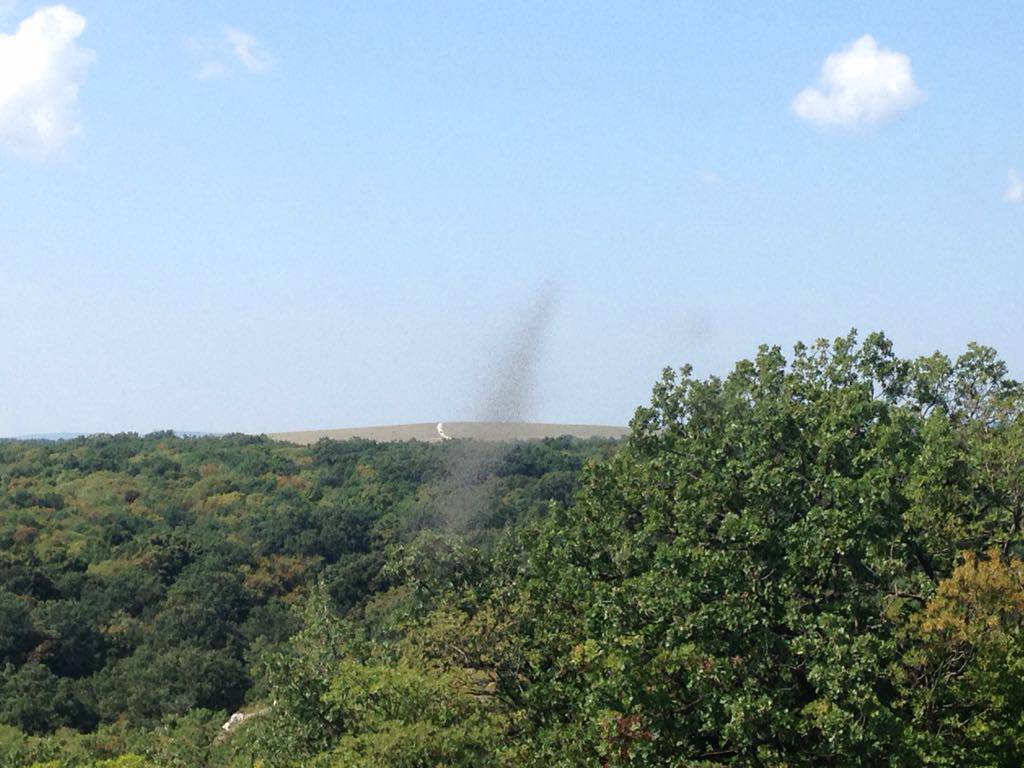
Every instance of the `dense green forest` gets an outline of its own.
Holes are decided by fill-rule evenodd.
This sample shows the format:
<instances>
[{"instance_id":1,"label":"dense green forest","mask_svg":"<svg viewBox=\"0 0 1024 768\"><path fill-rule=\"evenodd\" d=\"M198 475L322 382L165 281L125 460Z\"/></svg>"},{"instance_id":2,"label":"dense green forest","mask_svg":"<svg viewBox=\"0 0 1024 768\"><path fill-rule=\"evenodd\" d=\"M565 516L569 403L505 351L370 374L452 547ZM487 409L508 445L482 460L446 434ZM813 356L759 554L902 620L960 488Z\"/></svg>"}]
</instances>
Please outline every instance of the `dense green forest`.
<instances>
[{"instance_id":1,"label":"dense green forest","mask_svg":"<svg viewBox=\"0 0 1024 768\"><path fill-rule=\"evenodd\" d=\"M168 433L84 438L58 443L0 442L0 766L347 766L423 768L438 766L1020 766L1024 761L1024 391L992 350L972 344L961 357L898 358L884 335L851 336L794 349L764 347L722 379L667 369L623 442L559 440L503 445L457 441L426 445L323 441L307 449L254 437L180 438ZM237 710L245 714L226 731L221 725Z\"/></svg>"}]
</instances>

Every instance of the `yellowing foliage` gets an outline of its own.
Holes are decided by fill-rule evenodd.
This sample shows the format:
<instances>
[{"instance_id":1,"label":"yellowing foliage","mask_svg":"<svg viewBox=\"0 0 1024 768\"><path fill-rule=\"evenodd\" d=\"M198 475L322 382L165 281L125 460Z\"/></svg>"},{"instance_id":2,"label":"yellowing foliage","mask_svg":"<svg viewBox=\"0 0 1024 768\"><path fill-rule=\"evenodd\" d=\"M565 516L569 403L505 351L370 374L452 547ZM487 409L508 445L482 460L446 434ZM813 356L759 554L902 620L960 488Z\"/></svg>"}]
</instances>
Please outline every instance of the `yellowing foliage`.
<instances>
[{"instance_id":1,"label":"yellowing foliage","mask_svg":"<svg viewBox=\"0 0 1024 768\"><path fill-rule=\"evenodd\" d=\"M1010 630L1024 626L1024 562L1015 557L1005 562L997 549L991 547L983 558L971 553L964 553L962 563L956 567L950 577L940 583L936 593L919 615L919 631L924 639L954 644L975 644L995 639Z\"/></svg>"}]
</instances>

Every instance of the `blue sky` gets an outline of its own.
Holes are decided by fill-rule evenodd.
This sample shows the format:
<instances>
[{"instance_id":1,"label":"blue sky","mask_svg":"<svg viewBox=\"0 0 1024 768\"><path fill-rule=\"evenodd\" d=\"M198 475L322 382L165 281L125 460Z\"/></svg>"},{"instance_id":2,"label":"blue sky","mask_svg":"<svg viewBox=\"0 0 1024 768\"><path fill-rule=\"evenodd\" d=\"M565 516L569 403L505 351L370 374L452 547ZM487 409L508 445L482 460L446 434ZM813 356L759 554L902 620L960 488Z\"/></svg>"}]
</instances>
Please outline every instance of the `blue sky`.
<instances>
[{"instance_id":1,"label":"blue sky","mask_svg":"<svg viewBox=\"0 0 1024 768\"><path fill-rule=\"evenodd\" d=\"M757 346L882 328L907 356L939 349L956 355L970 339L996 346L1018 377L1023 376L1024 189L1011 189L1010 172L1024 167L1024 7L1017 3L723 3L532 3L70 2L63 41L41 86L21 74L36 41L18 25L48 6L8 0L0 6L0 140L0 433L179 429L263 431L477 417L504 349L541 291L554 297L525 418L623 424L645 400L662 366L692 362L700 373L723 373ZM843 56L867 34L867 55L892 87L827 81L826 56ZM819 91L817 101L795 102L808 88Z\"/></svg>"}]
</instances>

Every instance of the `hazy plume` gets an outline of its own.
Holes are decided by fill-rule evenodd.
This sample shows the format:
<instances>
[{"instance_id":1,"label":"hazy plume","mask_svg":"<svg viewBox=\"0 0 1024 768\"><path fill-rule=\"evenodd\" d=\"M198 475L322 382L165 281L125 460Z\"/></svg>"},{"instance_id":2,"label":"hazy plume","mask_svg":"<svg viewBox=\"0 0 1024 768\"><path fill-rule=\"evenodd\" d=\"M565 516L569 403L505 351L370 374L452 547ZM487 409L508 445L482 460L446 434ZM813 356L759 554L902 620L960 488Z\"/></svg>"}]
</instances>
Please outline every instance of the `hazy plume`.
<instances>
[{"instance_id":1,"label":"hazy plume","mask_svg":"<svg viewBox=\"0 0 1024 768\"><path fill-rule=\"evenodd\" d=\"M529 418L535 400L538 361L549 330L556 303L556 285L551 281L541 288L512 331L504 340L497 340L482 367L485 372L476 412L479 420L511 423ZM478 523L480 515L492 506L492 497L498 487L492 475L511 447L509 443L457 440L446 442L447 480L439 485L436 497L430 501L430 516L439 527L451 530L462 530Z\"/></svg>"},{"instance_id":2,"label":"hazy plume","mask_svg":"<svg viewBox=\"0 0 1024 768\"><path fill-rule=\"evenodd\" d=\"M489 362L487 388L478 411L481 420L510 422L523 420L530 415L535 399L538 361L548 333L556 304L556 286L549 282L541 290L525 313L508 342L496 347Z\"/></svg>"}]
</instances>

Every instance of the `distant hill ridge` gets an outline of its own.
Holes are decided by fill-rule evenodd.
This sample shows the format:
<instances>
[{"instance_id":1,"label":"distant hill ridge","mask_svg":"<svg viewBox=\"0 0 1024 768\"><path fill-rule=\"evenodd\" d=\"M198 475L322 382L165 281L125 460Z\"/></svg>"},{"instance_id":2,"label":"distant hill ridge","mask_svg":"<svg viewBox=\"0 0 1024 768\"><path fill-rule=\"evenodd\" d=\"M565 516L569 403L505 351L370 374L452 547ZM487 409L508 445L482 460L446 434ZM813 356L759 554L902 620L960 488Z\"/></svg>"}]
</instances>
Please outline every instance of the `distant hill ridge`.
<instances>
[{"instance_id":1,"label":"distant hill ridge","mask_svg":"<svg viewBox=\"0 0 1024 768\"><path fill-rule=\"evenodd\" d=\"M306 445L312 444L323 438L342 440L358 438L386 442L397 442L417 440L425 442L439 442L446 439L470 439L495 442L536 440L565 436L587 439L596 437L614 439L626 436L629 432L628 428L619 426L515 422L459 421L444 421L384 426L271 433L267 437L280 441Z\"/></svg>"},{"instance_id":2,"label":"distant hill ridge","mask_svg":"<svg viewBox=\"0 0 1024 768\"><path fill-rule=\"evenodd\" d=\"M567 436L584 439L593 438L619 439L629 434L628 428L619 426L520 422L452 421L334 429L295 431L275 433L267 433L267 437L277 441L306 445L312 444L323 438L336 440L363 439L381 442L402 442L407 441L438 442L448 439L468 439L495 442L539 440ZM15 436L0 439L7 442L28 441L55 442L93 436L101 433L68 432ZM217 437L218 433L172 430L178 437Z\"/></svg>"},{"instance_id":3,"label":"distant hill ridge","mask_svg":"<svg viewBox=\"0 0 1024 768\"><path fill-rule=\"evenodd\" d=\"M0 437L0 441L15 442L57 442L101 435L130 434L126 432L117 433L95 432L60 432L58 433L45 433L18 435L9 437ZM194 437L217 436L213 433L190 430L167 430L179 437Z\"/></svg>"}]
</instances>

